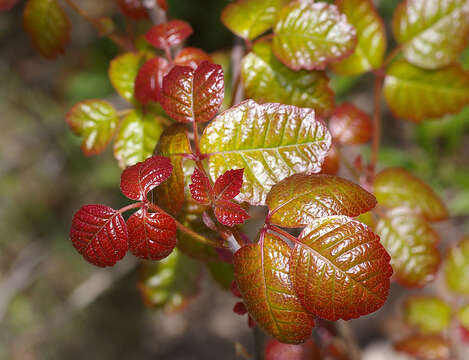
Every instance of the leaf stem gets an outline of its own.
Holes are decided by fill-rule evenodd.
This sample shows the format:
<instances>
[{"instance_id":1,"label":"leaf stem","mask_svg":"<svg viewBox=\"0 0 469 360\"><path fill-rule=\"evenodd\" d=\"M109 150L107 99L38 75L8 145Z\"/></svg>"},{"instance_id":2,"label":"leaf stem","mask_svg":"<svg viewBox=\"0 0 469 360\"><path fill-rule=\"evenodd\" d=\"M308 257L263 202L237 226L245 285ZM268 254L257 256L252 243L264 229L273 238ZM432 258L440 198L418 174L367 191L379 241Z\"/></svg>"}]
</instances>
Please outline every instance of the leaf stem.
<instances>
[{"instance_id":1,"label":"leaf stem","mask_svg":"<svg viewBox=\"0 0 469 360\"><path fill-rule=\"evenodd\" d=\"M122 117L127 115L135 109L131 108L127 108L129 109L125 109L117 111L116 114L118 117Z\"/></svg>"},{"instance_id":2,"label":"leaf stem","mask_svg":"<svg viewBox=\"0 0 469 360\"><path fill-rule=\"evenodd\" d=\"M379 151L381 138L381 97L384 79L384 73L375 73L376 79L375 77L374 98L374 103L373 126L373 131L371 151L370 167L373 175L375 174L376 166L378 158Z\"/></svg>"},{"instance_id":3,"label":"leaf stem","mask_svg":"<svg viewBox=\"0 0 469 360\"><path fill-rule=\"evenodd\" d=\"M119 211L117 211L121 214L125 212L133 209L140 208L144 206L144 202L136 202L119 209Z\"/></svg>"},{"instance_id":4,"label":"leaf stem","mask_svg":"<svg viewBox=\"0 0 469 360\"><path fill-rule=\"evenodd\" d=\"M398 46L394 49L389 54L385 59L382 64L381 69L383 69L384 70L395 57L401 52L402 48L401 44L400 46Z\"/></svg>"},{"instance_id":5,"label":"leaf stem","mask_svg":"<svg viewBox=\"0 0 469 360\"><path fill-rule=\"evenodd\" d=\"M294 243L299 243L300 241L295 237L289 233L285 231L274 225L268 224L267 225L267 229L271 230L283 236L288 239Z\"/></svg>"},{"instance_id":6,"label":"leaf stem","mask_svg":"<svg viewBox=\"0 0 469 360\"><path fill-rule=\"evenodd\" d=\"M192 127L194 140L195 154L196 159L199 159L200 155L200 149L199 140L198 127L197 122L193 118ZM204 169L202 167L201 171L202 171L205 173Z\"/></svg>"}]
</instances>

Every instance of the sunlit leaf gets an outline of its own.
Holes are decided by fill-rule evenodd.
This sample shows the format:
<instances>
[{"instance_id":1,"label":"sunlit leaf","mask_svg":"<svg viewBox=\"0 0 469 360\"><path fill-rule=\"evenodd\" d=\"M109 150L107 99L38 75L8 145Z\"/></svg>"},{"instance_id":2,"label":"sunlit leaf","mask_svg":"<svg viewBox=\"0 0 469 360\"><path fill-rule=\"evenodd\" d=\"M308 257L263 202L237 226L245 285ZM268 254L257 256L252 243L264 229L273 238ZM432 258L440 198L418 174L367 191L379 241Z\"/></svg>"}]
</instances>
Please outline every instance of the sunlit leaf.
<instances>
[{"instance_id":1,"label":"sunlit leaf","mask_svg":"<svg viewBox=\"0 0 469 360\"><path fill-rule=\"evenodd\" d=\"M237 35L243 38L252 40L271 28L273 25L279 10L284 6L289 3L290 0L237 0L227 5L223 11L221 17L221 19L227 28Z\"/></svg>"},{"instance_id":2,"label":"sunlit leaf","mask_svg":"<svg viewBox=\"0 0 469 360\"><path fill-rule=\"evenodd\" d=\"M372 0L339 0L336 2L340 11L347 16L347 20L355 27L357 34L357 45L353 54L333 66L334 71L342 75L357 75L381 67L386 49L386 36L385 27L383 21L377 12Z\"/></svg>"},{"instance_id":3,"label":"sunlit leaf","mask_svg":"<svg viewBox=\"0 0 469 360\"><path fill-rule=\"evenodd\" d=\"M312 108L321 116L329 116L334 104L334 95L332 91L329 87L329 80L327 76L324 72L314 71L293 71L281 63L274 55L271 48L271 42L267 41L259 41L254 44L252 52L245 56L242 62L241 68L246 97L261 102L277 102L289 105Z\"/></svg>"},{"instance_id":4,"label":"sunlit leaf","mask_svg":"<svg viewBox=\"0 0 469 360\"><path fill-rule=\"evenodd\" d=\"M404 61L396 61L388 69L384 84L384 95L394 115L397 117L419 122L427 118L437 118L449 113L455 113L460 111L465 105L469 104L469 72L464 70L458 65L451 66L438 70L425 70L414 66Z\"/></svg>"},{"instance_id":5,"label":"sunlit leaf","mask_svg":"<svg viewBox=\"0 0 469 360\"><path fill-rule=\"evenodd\" d=\"M147 11L143 5L142 1L140 0L117 0L119 7L124 15L135 20L147 19L149 17Z\"/></svg>"},{"instance_id":6,"label":"sunlit leaf","mask_svg":"<svg viewBox=\"0 0 469 360\"><path fill-rule=\"evenodd\" d=\"M437 247L439 236L421 216L410 213L405 209L396 208L386 216L381 218L377 224L376 231L381 238L381 242L390 254L392 259L391 263L394 270L396 279L400 284L410 287L420 287L433 280L440 263L440 254Z\"/></svg>"},{"instance_id":7,"label":"sunlit leaf","mask_svg":"<svg viewBox=\"0 0 469 360\"><path fill-rule=\"evenodd\" d=\"M146 159L151 156L161 134L163 130L162 126L157 117L148 113L144 115L140 110L134 110L124 118L120 125L114 144L114 156L118 161L121 168L133 165Z\"/></svg>"},{"instance_id":8,"label":"sunlit leaf","mask_svg":"<svg viewBox=\"0 0 469 360\"><path fill-rule=\"evenodd\" d=\"M326 175L316 175L296 174L280 182L274 186L268 195L266 202L270 211L270 222L285 227L300 227L309 223L313 220L322 217L334 215L343 215L354 217L366 212L375 207L376 203L375 197L359 186L348 180L336 176Z\"/></svg>"},{"instance_id":9,"label":"sunlit leaf","mask_svg":"<svg viewBox=\"0 0 469 360\"><path fill-rule=\"evenodd\" d=\"M265 352L264 359L267 360L322 360L320 349L313 340L308 340L304 343L299 345L289 344L284 344L274 339L271 339L266 343L265 348Z\"/></svg>"},{"instance_id":10,"label":"sunlit leaf","mask_svg":"<svg viewBox=\"0 0 469 360\"><path fill-rule=\"evenodd\" d=\"M148 42L154 46L161 49L168 49L172 47L176 46L180 44L191 35L193 31L191 26L187 22L180 20L176 19L168 22L155 25L147 32L145 36Z\"/></svg>"},{"instance_id":11,"label":"sunlit leaf","mask_svg":"<svg viewBox=\"0 0 469 360\"><path fill-rule=\"evenodd\" d=\"M455 61L467 43L469 32L469 2L465 0L408 0L400 3L394 14L392 26L395 37L402 46L404 56L410 63L423 68L434 69L448 65Z\"/></svg>"},{"instance_id":12,"label":"sunlit leaf","mask_svg":"<svg viewBox=\"0 0 469 360\"><path fill-rule=\"evenodd\" d=\"M337 107L336 107L329 121L329 129L334 140L342 144L351 145L362 144L368 142L371 138L373 130L372 127L372 121L369 115L357 107L350 103L345 103Z\"/></svg>"},{"instance_id":13,"label":"sunlit leaf","mask_svg":"<svg viewBox=\"0 0 469 360\"><path fill-rule=\"evenodd\" d=\"M159 100L163 79L166 74L169 70L169 63L164 59L160 57L155 57L145 62L139 70L135 80L135 97L140 103L145 104L151 101L157 102Z\"/></svg>"},{"instance_id":14,"label":"sunlit leaf","mask_svg":"<svg viewBox=\"0 0 469 360\"><path fill-rule=\"evenodd\" d=\"M217 200L215 204L214 211L216 217L219 222L224 225L231 227L235 225L244 223L249 217L248 213L239 205L233 202L225 200Z\"/></svg>"},{"instance_id":15,"label":"sunlit leaf","mask_svg":"<svg viewBox=\"0 0 469 360\"><path fill-rule=\"evenodd\" d=\"M188 66L195 70L201 63L205 61L212 62L212 60L210 56L202 50L198 48L190 47L185 47L180 51L174 59L174 64L181 66Z\"/></svg>"},{"instance_id":16,"label":"sunlit leaf","mask_svg":"<svg viewBox=\"0 0 469 360\"><path fill-rule=\"evenodd\" d=\"M452 309L446 302L435 297L414 296L408 299L404 304L404 318L407 324L417 327L419 331L426 334L435 333L439 333L446 329L450 325Z\"/></svg>"},{"instance_id":17,"label":"sunlit leaf","mask_svg":"<svg viewBox=\"0 0 469 360\"><path fill-rule=\"evenodd\" d=\"M70 41L70 23L67 15L56 0L28 0L23 15L23 24L26 31L29 35L33 45L42 56L49 59L54 59L59 54L64 52L66 44Z\"/></svg>"},{"instance_id":18,"label":"sunlit leaf","mask_svg":"<svg viewBox=\"0 0 469 360\"><path fill-rule=\"evenodd\" d=\"M199 289L199 280L201 276L202 264L199 262L191 259L175 249L170 255L161 261L157 262L146 262L142 267L140 282L138 286L140 291L147 306L158 308L163 308L169 312L173 312L184 309L197 294Z\"/></svg>"},{"instance_id":19,"label":"sunlit leaf","mask_svg":"<svg viewBox=\"0 0 469 360\"><path fill-rule=\"evenodd\" d=\"M238 169L234 170L229 170L219 177L216 181L213 188L216 199L227 200L231 200L235 198L239 193L242 186L244 169Z\"/></svg>"},{"instance_id":20,"label":"sunlit leaf","mask_svg":"<svg viewBox=\"0 0 469 360\"><path fill-rule=\"evenodd\" d=\"M395 347L397 351L403 352L421 360L448 360L450 357L450 346L447 340L438 335L414 335L395 344Z\"/></svg>"},{"instance_id":21,"label":"sunlit leaf","mask_svg":"<svg viewBox=\"0 0 469 360\"><path fill-rule=\"evenodd\" d=\"M293 174L302 172L311 173L319 172L325 156L331 144L331 137L323 122L315 118L313 110L278 104L268 104L260 105L251 100L247 100L225 112L221 114L207 126L200 140L201 153L211 154L209 164L211 179L215 180L227 170L244 168L244 180L242 188L237 200L246 201L254 205L264 204L267 193L274 184Z\"/></svg>"},{"instance_id":22,"label":"sunlit leaf","mask_svg":"<svg viewBox=\"0 0 469 360\"><path fill-rule=\"evenodd\" d=\"M70 232L70 238L77 251L89 262L99 267L112 266L118 261L123 258L127 251L128 247L128 237L126 224L120 213L110 207L102 205L87 205L80 208L78 212L74 215Z\"/></svg>"},{"instance_id":23,"label":"sunlit leaf","mask_svg":"<svg viewBox=\"0 0 469 360\"><path fill-rule=\"evenodd\" d=\"M66 116L66 120L73 132L83 138L81 147L84 154L88 156L98 154L105 150L112 139L119 123L119 118L113 105L103 100L86 100L77 104L70 109Z\"/></svg>"},{"instance_id":24,"label":"sunlit leaf","mask_svg":"<svg viewBox=\"0 0 469 360\"><path fill-rule=\"evenodd\" d=\"M429 221L437 221L446 219L448 214L444 204L428 185L402 168L389 168L382 171L375 177L374 184L374 193L380 205L391 208L402 207L406 207L414 212L419 214Z\"/></svg>"},{"instance_id":25,"label":"sunlit leaf","mask_svg":"<svg viewBox=\"0 0 469 360\"><path fill-rule=\"evenodd\" d=\"M293 70L308 69L306 70L324 69L327 63L339 61L352 53L356 45L356 32L353 26L349 24L345 15L340 14L336 6L325 3L316 3L312 0L299 0L287 5L279 12L274 29L273 50L278 59Z\"/></svg>"},{"instance_id":26,"label":"sunlit leaf","mask_svg":"<svg viewBox=\"0 0 469 360\"><path fill-rule=\"evenodd\" d=\"M448 288L452 291L459 294L469 294L469 276L468 278L469 270L469 238L463 238L460 243L449 251L445 259L444 274Z\"/></svg>"},{"instance_id":27,"label":"sunlit leaf","mask_svg":"<svg viewBox=\"0 0 469 360\"><path fill-rule=\"evenodd\" d=\"M265 234L258 243L245 246L235 253L233 261L235 273L235 278L247 309L258 325L278 340L285 343L300 343L310 337L314 322L312 318L303 308L294 292L288 276L289 272L289 259L291 250L287 244L279 238L271 234Z\"/></svg>"},{"instance_id":28,"label":"sunlit leaf","mask_svg":"<svg viewBox=\"0 0 469 360\"><path fill-rule=\"evenodd\" d=\"M191 177L192 182L189 186L192 197L195 201L203 205L210 205L212 198L211 191L210 182L207 176L201 171L196 167Z\"/></svg>"}]
</instances>

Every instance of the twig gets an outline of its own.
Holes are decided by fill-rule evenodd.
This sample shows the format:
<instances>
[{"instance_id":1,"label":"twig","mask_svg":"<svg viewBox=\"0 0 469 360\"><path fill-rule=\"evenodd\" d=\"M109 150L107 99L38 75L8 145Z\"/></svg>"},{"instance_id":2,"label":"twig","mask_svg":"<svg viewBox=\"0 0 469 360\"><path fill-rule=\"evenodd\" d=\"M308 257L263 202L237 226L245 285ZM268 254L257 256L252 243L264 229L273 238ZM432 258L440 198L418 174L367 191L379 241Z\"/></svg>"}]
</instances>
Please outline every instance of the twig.
<instances>
[{"instance_id":1,"label":"twig","mask_svg":"<svg viewBox=\"0 0 469 360\"><path fill-rule=\"evenodd\" d=\"M352 328L349 323L343 320L339 320L337 323L337 328L338 332L345 343L347 347L349 358L351 360L361 360L361 352L355 337L353 333Z\"/></svg>"},{"instance_id":2,"label":"twig","mask_svg":"<svg viewBox=\"0 0 469 360\"><path fill-rule=\"evenodd\" d=\"M162 9L159 6L157 1L155 0L141 0L142 4L146 8L151 20L154 25L157 25L161 23L165 23L167 20L166 12Z\"/></svg>"}]
</instances>

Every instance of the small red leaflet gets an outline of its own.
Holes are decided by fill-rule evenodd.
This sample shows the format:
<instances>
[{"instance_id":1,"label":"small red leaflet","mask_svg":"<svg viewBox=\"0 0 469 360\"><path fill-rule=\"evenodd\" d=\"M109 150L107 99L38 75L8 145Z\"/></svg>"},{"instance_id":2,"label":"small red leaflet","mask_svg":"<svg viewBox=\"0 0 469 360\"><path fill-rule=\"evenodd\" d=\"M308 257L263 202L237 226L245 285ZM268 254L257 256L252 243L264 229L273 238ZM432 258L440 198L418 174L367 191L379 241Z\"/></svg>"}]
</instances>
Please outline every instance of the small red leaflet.
<instances>
[{"instance_id":1,"label":"small red leaflet","mask_svg":"<svg viewBox=\"0 0 469 360\"><path fill-rule=\"evenodd\" d=\"M186 22L179 20L173 20L168 22L153 26L146 34L145 37L148 42L157 48L162 49L167 49L175 46L180 44L192 34L193 30L191 26Z\"/></svg>"}]
</instances>

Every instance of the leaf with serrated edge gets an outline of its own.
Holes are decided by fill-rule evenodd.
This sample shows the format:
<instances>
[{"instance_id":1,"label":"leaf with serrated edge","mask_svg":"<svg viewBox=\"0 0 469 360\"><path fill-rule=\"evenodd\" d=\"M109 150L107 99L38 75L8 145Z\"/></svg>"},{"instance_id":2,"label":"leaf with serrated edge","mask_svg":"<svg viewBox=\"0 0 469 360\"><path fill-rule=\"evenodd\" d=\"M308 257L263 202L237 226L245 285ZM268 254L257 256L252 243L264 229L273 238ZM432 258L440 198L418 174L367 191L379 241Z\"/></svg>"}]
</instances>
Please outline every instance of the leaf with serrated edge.
<instances>
[{"instance_id":1,"label":"leaf with serrated edge","mask_svg":"<svg viewBox=\"0 0 469 360\"><path fill-rule=\"evenodd\" d=\"M287 5L279 12L274 29L273 50L276 56L286 65L294 70L306 69L307 70L324 69L327 63L340 61L352 53L356 45L356 32L353 26L349 24L345 15L340 14L336 6L325 3L316 3L312 0L300 0Z\"/></svg>"},{"instance_id":2,"label":"leaf with serrated edge","mask_svg":"<svg viewBox=\"0 0 469 360\"><path fill-rule=\"evenodd\" d=\"M215 205L214 212L217 219L221 224L231 227L235 225L244 223L249 217L246 211L239 205L230 201L224 200L218 200Z\"/></svg>"},{"instance_id":3,"label":"leaf with serrated edge","mask_svg":"<svg viewBox=\"0 0 469 360\"><path fill-rule=\"evenodd\" d=\"M160 57L155 57L145 62L139 70L135 80L135 97L141 104L146 104L150 101L156 102L159 100L163 78L170 69L167 60Z\"/></svg>"},{"instance_id":4,"label":"leaf with serrated edge","mask_svg":"<svg viewBox=\"0 0 469 360\"><path fill-rule=\"evenodd\" d=\"M397 208L392 211L386 216L381 218L377 224L376 231L380 237L383 245L391 255L393 268L395 273L396 280L401 284L408 287L421 287L433 280L440 263L440 254L437 247L439 240L438 234L421 216L410 213L407 209L401 209Z\"/></svg>"},{"instance_id":5,"label":"leaf with serrated edge","mask_svg":"<svg viewBox=\"0 0 469 360\"><path fill-rule=\"evenodd\" d=\"M59 54L64 52L65 46L70 40L70 23L67 15L56 0L28 0L23 15L23 24L26 31L30 37L33 45L42 56L49 59L54 59Z\"/></svg>"},{"instance_id":6,"label":"leaf with serrated edge","mask_svg":"<svg viewBox=\"0 0 469 360\"><path fill-rule=\"evenodd\" d=\"M180 44L191 35L193 31L191 25L181 20L176 19L168 22L162 23L154 26L146 33L145 37L148 42L154 46L161 49L167 49L176 46Z\"/></svg>"},{"instance_id":7,"label":"leaf with serrated edge","mask_svg":"<svg viewBox=\"0 0 469 360\"><path fill-rule=\"evenodd\" d=\"M73 106L66 115L66 120L74 133L83 137L81 148L84 154L88 156L95 155L103 152L110 142L116 131L119 122L119 118L113 105L103 100L85 100Z\"/></svg>"},{"instance_id":8,"label":"leaf with serrated edge","mask_svg":"<svg viewBox=\"0 0 469 360\"><path fill-rule=\"evenodd\" d=\"M301 234L292 253L290 263L290 278L296 293L306 310L315 315L331 321L335 321L341 318L347 320L371 313L379 309L384 303L388 295L392 270L390 263L390 257L379 241L379 237L375 234L365 225L346 216L330 216L311 221Z\"/></svg>"},{"instance_id":9,"label":"leaf with serrated edge","mask_svg":"<svg viewBox=\"0 0 469 360\"><path fill-rule=\"evenodd\" d=\"M314 322L312 318L303 308L294 292L288 276L289 272L289 258L291 250L287 244L279 238L271 234L264 234L258 243L245 246L236 252L233 259L235 279L249 313L260 327L278 340L285 343L302 343L310 336Z\"/></svg>"},{"instance_id":10,"label":"leaf with serrated edge","mask_svg":"<svg viewBox=\"0 0 469 360\"><path fill-rule=\"evenodd\" d=\"M439 335L415 335L400 341L395 344L395 347L397 351L403 352L421 360L448 360L450 357L450 345L446 339Z\"/></svg>"},{"instance_id":11,"label":"leaf with serrated edge","mask_svg":"<svg viewBox=\"0 0 469 360\"><path fill-rule=\"evenodd\" d=\"M284 180L273 186L267 197L266 203L270 211L270 222L285 227L301 227L308 224L313 220L322 217L334 215L343 215L354 217L359 215L368 211L376 206L376 200L374 196L356 184L348 180L336 176L328 175L316 175L296 174Z\"/></svg>"},{"instance_id":12,"label":"leaf with serrated edge","mask_svg":"<svg viewBox=\"0 0 469 360\"><path fill-rule=\"evenodd\" d=\"M353 54L337 63L332 65L333 70L339 74L348 76L360 74L380 67L383 61L383 57L386 51L386 36L385 27L382 19L377 12L372 0L338 0L336 2L340 11L347 16L348 21L355 27L357 34L357 45Z\"/></svg>"},{"instance_id":13,"label":"leaf with serrated edge","mask_svg":"<svg viewBox=\"0 0 469 360\"><path fill-rule=\"evenodd\" d=\"M469 237L464 237L458 245L451 248L445 258L444 265L444 274L448 288L453 292L460 294L469 295L469 289Z\"/></svg>"},{"instance_id":14,"label":"leaf with serrated edge","mask_svg":"<svg viewBox=\"0 0 469 360\"><path fill-rule=\"evenodd\" d=\"M245 90L245 96L259 102L278 102L284 104L312 108L321 116L328 116L334 106L334 94L329 85L329 79L324 72L314 71L293 71L281 63L273 54L270 41L259 41L254 44L252 52L245 56L241 65L241 73Z\"/></svg>"},{"instance_id":15,"label":"leaf with serrated edge","mask_svg":"<svg viewBox=\"0 0 469 360\"><path fill-rule=\"evenodd\" d=\"M190 47L186 47L180 51L174 59L174 64L181 66L188 66L195 70L201 63L205 61L212 62L212 60L210 56L202 50L198 48Z\"/></svg>"},{"instance_id":16,"label":"leaf with serrated edge","mask_svg":"<svg viewBox=\"0 0 469 360\"><path fill-rule=\"evenodd\" d=\"M329 121L329 129L334 140L340 143L348 145L353 145L362 144L368 142L371 138L373 130L372 125L372 121L369 115L351 103L344 103L335 109Z\"/></svg>"},{"instance_id":17,"label":"leaf with serrated edge","mask_svg":"<svg viewBox=\"0 0 469 360\"><path fill-rule=\"evenodd\" d=\"M189 186L192 197L195 201L201 204L206 205L210 204L211 201L210 182L207 176L196 167L191 177L192 182Z\"/></svg>"},{"instance_id":18,"label":"leaf with serrated edge","mask_svg":"<svg viewBox=\"0 0 469 360\"><path fill-rule=\"evenodd\" d=\"M118 261L124 257L128 248L128 237L126 224L120 213L110 207L102 205L87 205L80 208L74 216L72 222L70 233L70 238L77 251L89 262L100 267L112 266Z\"/></svg>"},{"instance_id":19,"label":"leaf with serrated edge","mask_svg":"<svg viewBox=\"0 0 469 360\"><path fill-rule=\"evenodd\" d=\"M436 334L445 330L450 324L452 313L451 307L444 301L436 297L418 296L412 296L405 301L403 310L405 322L409 325L418 328L421 333L428 334Z\"/></svg>"},{"instance_id":20,"label":"leaf with serrated edge","mask_svg":"<svg viewBox=\"0 0 469 360\"><path fill-rule=\"evenodd\" d=\"M253 205L264 205L266 197L272 186L283 179L296 173L315 173L321 171L321 165L331 145L331 137L323 121L315 119L314 110L279 104L265 104L261 105L251 100L247 100L221 114L207 126L200 140L200 146L202 153L211 154L209 161L210 176L214 181L227 170L244 168L244 180L242 188L237 200L246 201Z\"/></svg>"},{"instance_id":21,"label":"leaf with serrated edge","mask_svg":"<svg viewBox=\"0 0 469 360\"><path fill-rule=\"evenodd\" d=\"M271 28L274 24L278 11L284 6L288 4L290 0L238 0L227 5L223 11L221 16L221 20L227 28L231 30L235 34L243 38L252 40Z\"/></svg>"},{"instance_id":22,"label":"leaf with serrated edge","mask_svg":"<svg viewBox=\"0 0 469 360\"><path fill-rule=\"evenodd\" d=\"M216 181L214 185L214 194L217 199L227 200L231 200L235 198L239 193L242 186L244 169L236 169L234 170L229 170L219 177Z\"/></svg>"},{"instance_id":23,"label":"leaf with serrated edge","mask_svg":"<svg viewBox=\"0 0 469 360\"><path fill-rule=\"evenodd\" d=\"M123 168L133 165L146 159L151 156L161 134L163 130L159 117L148 113L144 115L140 110L134 110L124 118L120 125L118 132L116 136L113 149L115 158L117 159L120 167Z\"/></svg>"},{"instance_id":24,"label":"leaf with serrated edge","mask_svg":"<svg viewBox=\"0 0 469 360\"><path fill-rule=\"evenodd\" d=\"M457 60L459 53L465 48L469 34L469 2L465 0L407 0L401 2L394 13L392 24L393 32L397 40L402 46L402 50L406 60L419 67L430 69L434 69L446 66Z\"/></svg>"},{"instance_id":25,"label":"leaf with serrated edge","mask_svg":"<svg viewBox=\"0 0 469 360\"><path fill-rule=\"evenodd\" d=\"M429 221L437 221L444 220L449 216L444 204L429 186L422 181L405 170L400 168L389 168L382 171L375 177L374 184L374 193L380 205L390 208L402 207L406 207L410 209L414 212L420 214Z\"/></svg>"},{"instance_id":26,"label":"leaf with serrated edge","mask_svg":"<svg viewBox=\"0 0 469 360\"><path fill-rule=\"evenodd\" d=\"M458 65L454 65L438 70L425 70L414 66L404 61L396 61L388 68L384 83L383 89L385 98L389 106L395 117L411 120L418 123L427 118L438 118L446 114L460 112L465 105L469 104L469 71L465 71Z\"/></svg>"}]
</instances>

